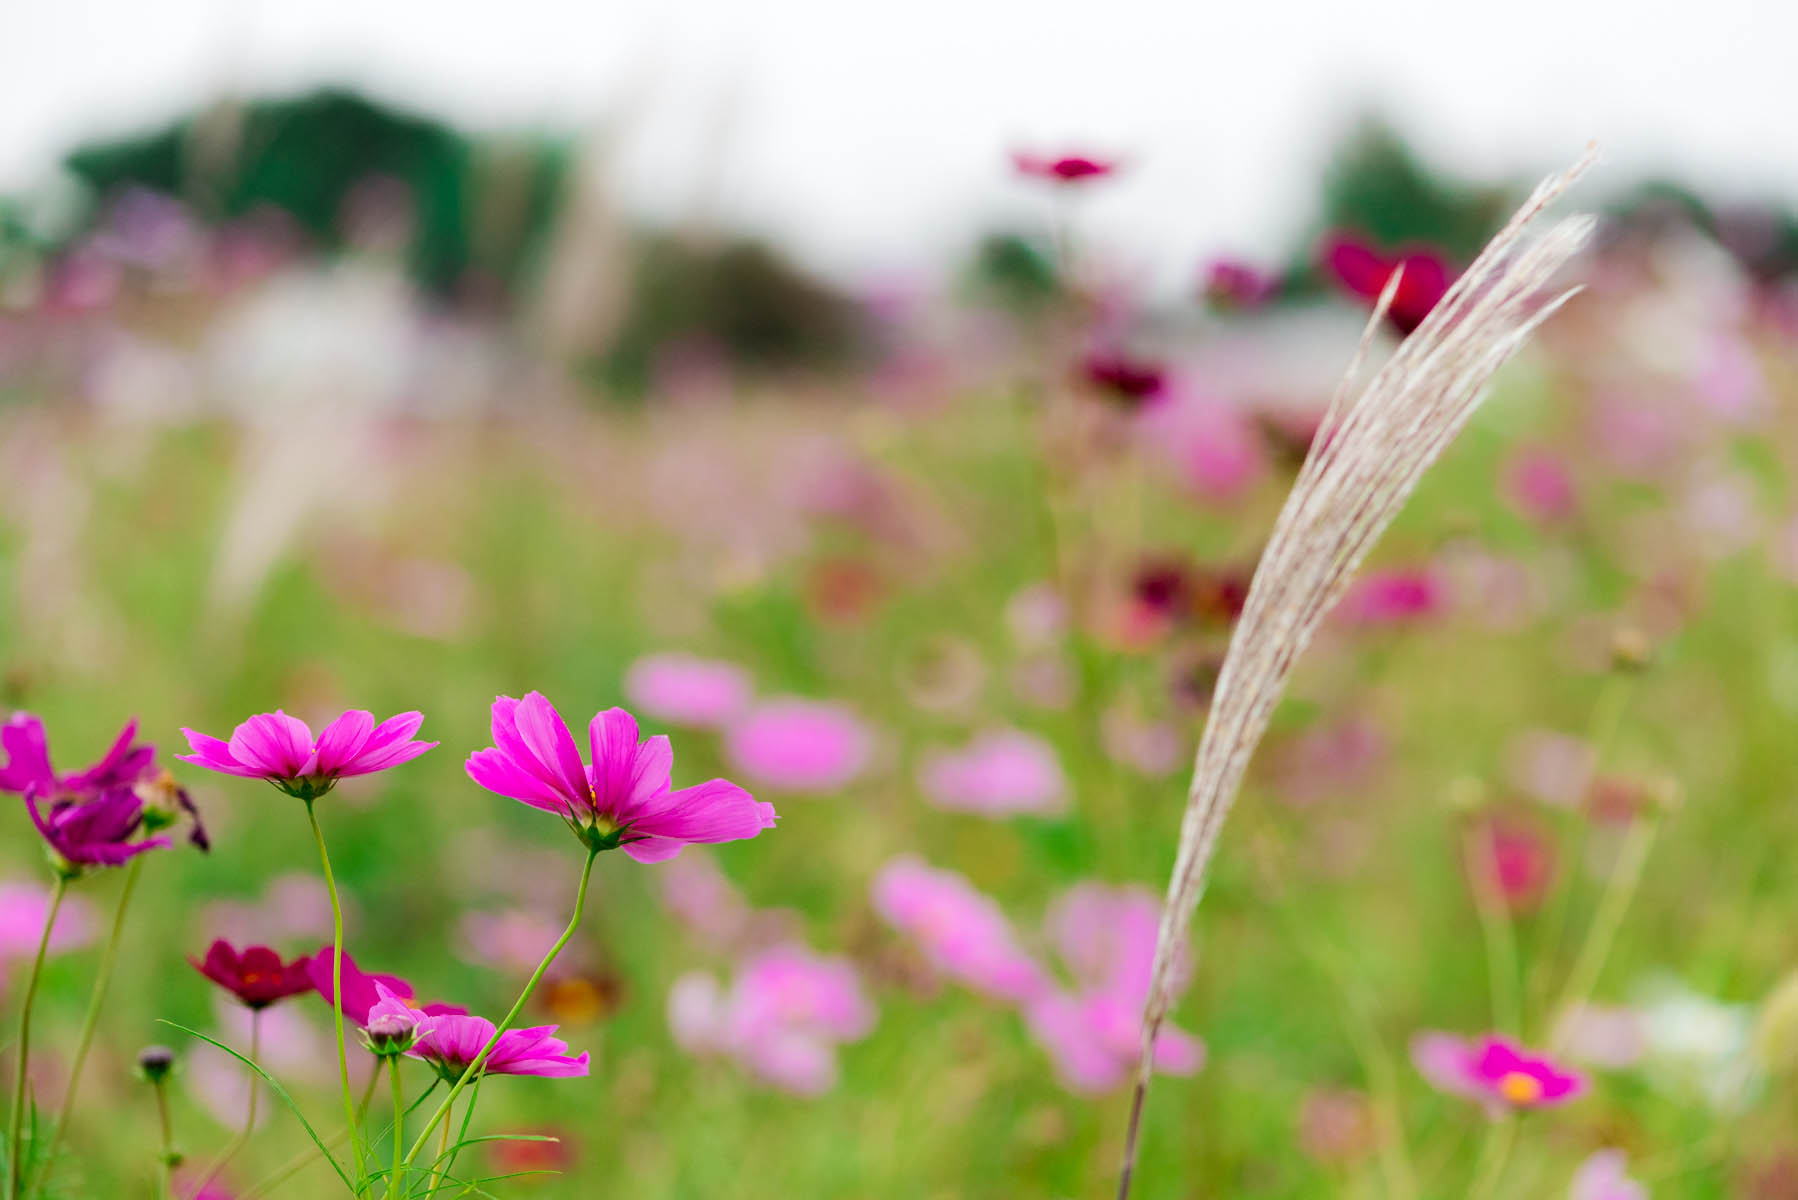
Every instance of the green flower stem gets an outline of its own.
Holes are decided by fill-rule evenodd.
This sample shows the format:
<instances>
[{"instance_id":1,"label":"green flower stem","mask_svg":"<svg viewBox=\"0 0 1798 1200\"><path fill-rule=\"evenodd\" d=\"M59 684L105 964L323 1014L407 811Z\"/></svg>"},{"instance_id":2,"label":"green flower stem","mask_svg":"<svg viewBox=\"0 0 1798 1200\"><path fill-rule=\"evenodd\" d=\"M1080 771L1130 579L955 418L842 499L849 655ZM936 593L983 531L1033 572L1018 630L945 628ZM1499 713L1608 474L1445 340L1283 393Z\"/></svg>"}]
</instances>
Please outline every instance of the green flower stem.
<instances>
[{"instance_id":1,"label":"green flower stem","mask_svg":"<svg viewBox=\"0 0 1798 1200\"><path fill-rule=\"evenodd\" d=\"M255 1200L269 1193L292 1176L320 1158L316 1147L309 1147L242 1194L240 1200ZM379 1058L356 1109L356 1120L354 1125L338 1131L325 1141L327 1148L334 1148L348 1136L352 1128L360 1126L369 1107L385 1061Z\"/></svg>"},{"instance_id":2,"label":"green flower stem","mask_svg":"<svg viewBox=\"0 0 1798 1200\"><path fill-rule=\"evenodd\" d=\"M1659 813L1650 811L1634 819L1600 900L1599 905L1554 1014L1550 1050L1559 1053L1566 1036L1565 1018L1590 998L1626 912L1634 896L1661 820Z\"/></svg>"},{"instance_id":3,"label":"green flower stem","mask_svg":"<svg viewBox=\"0 0 1798 1200\"><path fill-rule=\"evenodd\" d=\"M1511 918L1499 890L1496 851L1490 836L1476 828L1466 833L1465 842L1467 864L1486 951L1493 1020L1497 1030L1514 1036L1522 1036L1516 941Z\"/></svg>"},{"instance_id":4,"label":"green flower stem","mask_svg":"<svg viewBox=\"0 0 1798 1200\"><path fill-rule=\"evenodd\" d=\"M71 1064L68 1083L40 1165L40 1171L48 1171L72 1118L79 1085L115 965L127 911L141 873L144 855L137 855L126 867L125 876L108 939L94 981L87 1009Z\"/></svg>"},{"instance_id":5,"label":"green flower stem","mask_svg":"<svg viewBox=\"0 0 1798 1200\"><path fill-rule=\"evenodd\" d=\"M483 1065L503 1034L518 1016L548 969L575 933L582 918L592 869L598 852L590 849L580 877L571 918L567 926L539 964L511 1009L497 1025L493 1034L476 1057L463 1072L418 1136L403 1161L404 1166L412 1165L432 1130L447 1117L449 1109L464 1087L479 1075Z\"/></svg>"},{"instance_id":6,"label":"green flower stem","mask_svg":"<svg viewBox=\"0 0 1798 1200\"><path fill-rule=\"evenodd\" d=\"M472 1087L461 1120L455 1146L440 1148L438 1164L434 1166L431 1187L423 1200L433 1200L443 1182L451 1179L456 1156L466 1139L467 1131L480 1095L481 1079L477 1078ZM444 1129L446 1138L453 1120L445 1120Z\"/></svg>"},{"instance_id":7,"label":"green flower stem","mask_svg":"<svg viewBox=\"0 0 1798 1200\"><path fill-rule=\"evenodd\" d=\"M1515 1138L1517 1119L1514 1114L1507 1113L1492 1124L1483 1145L1473 1179L1467 1193L1468 1200L1488 1200L1497 1187Z\"/></svg>"},{"instance_id":8,"label":"green flower stem","mask_svg":"<svg viewBox=\"0 0 1798 1200\"><path fill-rule=\"evenodd\" d=\"M400 1056L392 1056L389 1073L391 1082L393 1113L392 1143L393 1147L393 1168L388 1184L387 1196L396 1197L401 1195L403 1128L405 1108L400 1071Z\"/></svg>"},{"instance_id":9,"label":"green flower stem","mask_svg":"<svg viewBox=\"0 0 1798 1200\"><path fill-rule=\"evenodd\" d=\"M200 1175L197 1183L186 1200L192 1200L204 1191L222 1169L249 1142L255 1127L257 1108L259 1077L257 1071L252 1068L249 1072L250 1090L244 1127ZM251 1028L248 1058L252 1064L258 1063L259 1058L261 1009L251 1009Z\"/></svg>"},{"instance_id":10,"label":"green flower stem","mask_svg":"<svg viewBox=\"0 0 1798 1200\"><path fill-rule=\"evenodd\" d=\"M22 1128L26 1099L29 1052L30 1022L40 977L54 925L67 889L69 876L59 870L54 884L39 943L21 1004L16 1043L17 1065L7 1145L9 1167L7 1193L8 1200L23 1200Z\"/></svg>"},{"instance_id":11,"label":"green flower stem","mask_svg":"<svg viewBox=\"0 0 1798 1200\"><path fill-rule=\"evenodd\" d=\"M173 1172L182 1159L174 1148L172 1124L167 1095L167 1077L156 1080L154 1087L158 1109L161 1137L161 1170L158 1174L158 1194L173 1196Z\"/></svg>"},{"instance_id":12,"label":"green flower stem","mask_svg":"<svg viewBox=\"0 0 1798 1200\"><path fill-rule=\"evenodd\" d=\"M305 805L308 818L317 845L332 910L333 924L333 1005L334 1027L342 1095L358 1183L358 1195L366 1195L367 1189L362 1185L363 1163L362 1145L358 1130L358 1119L349 1077L343 1009L342 968L343 933L342 909L325 843L312 800L307 798Z\"/></svg>"}]
</instances>

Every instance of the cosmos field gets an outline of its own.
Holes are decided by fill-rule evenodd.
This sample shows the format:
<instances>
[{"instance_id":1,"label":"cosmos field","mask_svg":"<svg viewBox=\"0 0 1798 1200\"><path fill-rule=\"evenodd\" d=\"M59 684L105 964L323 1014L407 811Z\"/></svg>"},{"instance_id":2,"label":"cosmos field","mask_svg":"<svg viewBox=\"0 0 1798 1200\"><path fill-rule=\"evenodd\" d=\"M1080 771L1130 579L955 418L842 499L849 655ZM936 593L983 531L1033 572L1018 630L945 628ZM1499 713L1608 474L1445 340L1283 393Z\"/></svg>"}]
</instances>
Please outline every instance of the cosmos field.
<instances>
[{"instance_id":1,"label":"cosmos field","mask_svg":"<svg viewBox=\"0 0 1798 1200\"><path fill-rule=\"evenodd\" d=\"M439 1174L402 1173L397 1195L855 1197L1102 1196L1115 1189L1155 931L1200 728L1258 554L1389 266L1375 238L1334 242L1305 289L1271 268L1194 264L1195 292L1173 309L1135 304L1098 247L1068 236L1029 303L888 293L866 303L862 347L817 369L768 369L685 343L664 353L632 394L560 365L521 322L422 293L389 240L327 248L186 217L138 197L114 225L58 257L0 318L0 645L11 791L24 793L33 716L48 739L54 804L104 803L73 780L135 718L156 759L123 780L134 829L108 844L171 840L115 866L47 855L21 795L4 830L6 1077L55 871L71 875L33 1001L25 1184L44 1196L389 1194L391 1100L345 992L350 1091L368 1095L365 1184L334 1177L293 1112L259 1082L255 1131L222 1162L246 1118L248 1043L348 1168L332 1004L332 908L306 812L317 814L343 909L345 966L384 975L391 994L500 1018L564 928L588 861L583 917L514 1024L554 1027L553 1069L490 1070L465 1132L555 1140L471 1140ZM1491 399L1420 487L1297 669L1214 860L1144 1114L1138 1195L1255 1197L1777 1197L1798 1195L1798 958L1788 846L1798 829L1798 295L1703 221L1617 216L1567 279L1586 287L1499 376ZM558 713L588 760L587 721L615 705L670 742L675 789L724 778L714 815L652 852L592 779L495 733L495 696ZM277 708L321 730L345 711L422 714L417 756L334 778L316 754L232 774L174 757ZM71 1119L50 1164L41 1161L127 878L134 885ZM215 940L274 950L278 999L198 970ZM458 1073L401 1053L409 1146ZM1041 160L1045 195L1105 184ZM197 807L211 850L195 848L175 788ZM138 1061L153 1044L174 1052L160 1082ZM1384 356L1408 330L1390 318L1373 352Z\"/></svg>"}]
</instances>

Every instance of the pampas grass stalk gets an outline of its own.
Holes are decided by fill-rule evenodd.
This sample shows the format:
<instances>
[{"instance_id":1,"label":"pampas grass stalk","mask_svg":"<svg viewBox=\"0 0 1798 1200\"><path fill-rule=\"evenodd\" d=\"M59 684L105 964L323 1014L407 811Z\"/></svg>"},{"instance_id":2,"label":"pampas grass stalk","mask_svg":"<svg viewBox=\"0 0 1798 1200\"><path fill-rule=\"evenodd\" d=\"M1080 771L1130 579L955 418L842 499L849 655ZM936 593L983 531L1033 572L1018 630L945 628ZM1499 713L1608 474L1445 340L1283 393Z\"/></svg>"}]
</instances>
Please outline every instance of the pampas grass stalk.
<instances>
[{"instance_id":1,"label":"pampas grass stalk","mask_svg":"<svg viewBox=\"0 0 1798 1200\"><path fill-rule=\"evenodd\" d=\"M1120 1200L1129 1194L1155 1042L1171 1002L1175 948L1183 943L1204 888L1209 861L1246 769L1299 657L1367 554L1427 469L1468 422L1493 374L1574 291L1543 304L1542 291L1587 240L1594 224L1589 216L1564 220L1538 239L1525 240L1535 220L1597 157L1591 147L1575 166L1543 182L1423 321L1365 386L1355 388L1362 364L1399 283L1397 273L1389 280L1272 533L1229 646L1196 756L1175 862L1162 912L1118 1192Z\"/></svg>"}]
</instances>

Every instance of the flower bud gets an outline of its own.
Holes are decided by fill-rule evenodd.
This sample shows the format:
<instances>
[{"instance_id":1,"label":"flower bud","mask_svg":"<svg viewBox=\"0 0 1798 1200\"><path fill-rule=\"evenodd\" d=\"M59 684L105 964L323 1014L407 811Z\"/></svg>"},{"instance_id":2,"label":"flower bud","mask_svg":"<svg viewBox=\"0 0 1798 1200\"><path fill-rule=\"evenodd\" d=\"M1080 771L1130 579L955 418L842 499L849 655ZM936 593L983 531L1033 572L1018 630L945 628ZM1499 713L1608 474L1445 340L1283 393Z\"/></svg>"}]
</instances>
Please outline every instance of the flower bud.
<instances>
[{"instance_id":1,"label":"flower bud","mask_svg":"<svg viewBox=\"0 0 1798 1200\"><path fill-rule=\"evenodd\" d=\"M151 1045L140 1050L136 1061L137 1073L141 1079L154 1085L159 1085L167 1078L173 1067L175 1060L175 1053L171 1048L161 1045Z\"/></svg>"},{"instance_id":2,"label":"flower bud","mask_svg":"<svg viewBox=\"0 0 1798 1200\"><path fill-rule=\"evenodd\" d=\"M372 1013L368 1024L362 1033L365 1046L378 1057L386 1058L403 1054L412 1047L421 1031L419 1019L394 1012Z\"/></svg>"}]
</instances>

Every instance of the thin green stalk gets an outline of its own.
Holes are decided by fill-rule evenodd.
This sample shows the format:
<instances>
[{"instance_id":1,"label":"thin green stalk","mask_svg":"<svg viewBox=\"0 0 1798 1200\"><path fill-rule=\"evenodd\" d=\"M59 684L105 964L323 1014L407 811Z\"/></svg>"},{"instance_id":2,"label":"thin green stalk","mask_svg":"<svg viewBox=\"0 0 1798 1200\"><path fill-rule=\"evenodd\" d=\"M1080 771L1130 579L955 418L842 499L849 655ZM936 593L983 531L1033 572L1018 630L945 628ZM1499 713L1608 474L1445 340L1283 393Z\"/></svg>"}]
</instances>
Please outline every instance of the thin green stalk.
<instances>
[{"instance_id":1,"label":"thin green stalk","mask_svg":"<svg viewBox=\"0 0 1798 1200\"><path fill-rule=\"evenodd\" d=\"M446 1164L449 1152L449 1143L452 1122L447 1118L443 1123L437 1157L433 1164L431 1178L426 1195L426 1200L435 1195L447 1169Z\"/></svg>"},{"instance_id":2,"label":"thin green stalk","mask_svg":"<svg viewBox=\"0 0 1798 1200\"><path fill-rule=\"evenodd\" d=\"M1493 838L1476 828L1465 835L1465 853L1486 952L1493 1019L1497 1030L1517 1036L1522 1036L1519 995L1518 960L1514 929L1498 885L1498 869Z\"/></svg>"},{"instance_id":3,"label":"thin green stalk","mask_svg":"<svg viewBox=\"0 0 1798 1200\"><path fill-rule=\"evenodd\" d=\"M447 1160L443 1156L446 1151L440 1150L439 1166L434 1168L432 1184L423 1200L433 1200L442 1184L453 1178L453 1169L457 1153L466 1139L469 1126L479 1097L481 1080L477 1079L471 1089L468 1102L465 1106L455 1145L447 1150ZM451 1122L446 1120L444 1130L447 1137Z\"/></svg>"},{"instance_id":4,"label":"thin green stalk","mask_svg":"<svg viewBox=\"0 0 1798 1200\"><path fill-rule=\"evenodd\" d=\"M1517 1122L1515 1115L1508 1114L1495 1121L1484 1142L1475 1172L1467 1193L1468 1200L1488 1200L1497 1187L1514 1141Z\"/></svg>"},{"instance_id":5,"label":"thin green stalk","mask_svg":"<svg viewBox=\"0 0 1798 1200\"><path fill-rule=\"evenodd\" d=\"M572 915L566 928L542 959L509 1012L496 1026L493 1034L476 1057L463 1072L418 1136L402 1163L409 1167L415 1160L431 1131L446 1118L450 1107L464 1087L478 1076L483 1065L503 1034L520 1013L549 967L559 955L574 934L582 918L589 882L597 852L590 850L581 873Z\"/></svg>"},{"instance_id":6,"label":"thin green stalk","mask_svg":"<svg viewBox=\"0 0 1798 1200\"><path fill-rule=\"evenodd\" d=\"M69 1078L60 1108L39 1166L39 1171L48 1171L72 1118L77 1092L116 961L127 911L142 870L143 855L133 857L126 869L125 877L106 946L95 977L87 1009L71 1063Z\"/></svg>"},{"instance_id":7,"label":"thin green stalk","mask_svg":"<svg viewBox=\"0 0 1798 1200\"><path fill-rule=\"evenodd\" d=\"M256 1119L259 1077L253 1068L249 1073L250 1090L245 1123L242 1129L201 1174L196 1185L186 1200L192 1200L204 1191L222 1169L248 1142L254 1131ZM252 1009L250 1040L248 1057L253 1064L259 1059L261 1009Z\"/></svg>"},{"instance_id":8,"label":"thin green stalk","mask_svg":"<svg viewBox=\"0 0 1798 1200\"><path fill-rule=\"evenodd\" d=\"M1550 1049L1559 1052L1567 1034L1565 1017L1589 999L1635 892L1661 820L1659 813L1650 811L1634 818L1559 1003L1553 1011L1556 1015L1551 1034Z\"/></svg>"},{"instance_id":9,"label":"thin green stalk","mask_svg":"<svg viewBox=\"0 0 1798 1200\"><path fill-rule=\"evenodd\" d=\"M242 1194L241 1200L257 1200L318 1159L318 1149L309 1147ZM354 1125L341 1130L326 1140L327 1147L334 1147L348 1135L352 1129L360 1125L368 1108L386 1060L378 1060L356 1110Z\"/></svg>"},{"instance_id":10,"label":"thin green stalk","mask_svg":"<svg viewBox=\"0 0 1798 1200\"><path fill-rule=\"evenodd\" d=\"M54 925L66 892L69 876L58 870L39 943L22 1000L16 1042L17 1065L7 1145L9 1170L7 1195L10 1200L23 1200L22 1145L23 1116L26 1100L30 1023L40 977Z\"/></svg>"},{"instance_id":11,"label":"thin green stalk","mask_svg":"<svg viewBox=\"0 0 1798 1200\"><path fill-rule=\"evenodd\" d=\"M390 1074L393 1110L392 1142L393 1146L393 1166L388 1188L388 1195L395 1198L401 1195L403 1128L405 1108L398 1056L394 1056L390 1064Z\"/></svg>"},{"instance_id":12,"label":"thin green stalk","mask_svg":"<svg viewBox=\"0 0 1798 1200\"><path fill-rule=\"evenodd\" d=\"M173 1196L173 1173L180 1160L180 1156L174 1148L171 1116L168 1103L166 1078L157 1079L154 1087L158 1108L161 1136L161 1170L158 1176L159 1193Z\"/></svg>"},{"instance_id":13,"label":"thin green stalk","mask_svg":"<svg viewBox=\"0 0 1798 1200\"><path fill-rule=\"evenodd\" d=\"M367 1189L362 1185L363 1155L348 1067L343 1009L342 968L343 933L342 910L322 832L311 800L306 800L305 805L308 818L319 852L333 916L333 1016L342 1095L358 1183L358 1195L366 1195Z\"/></svg>"}]
</instances>

